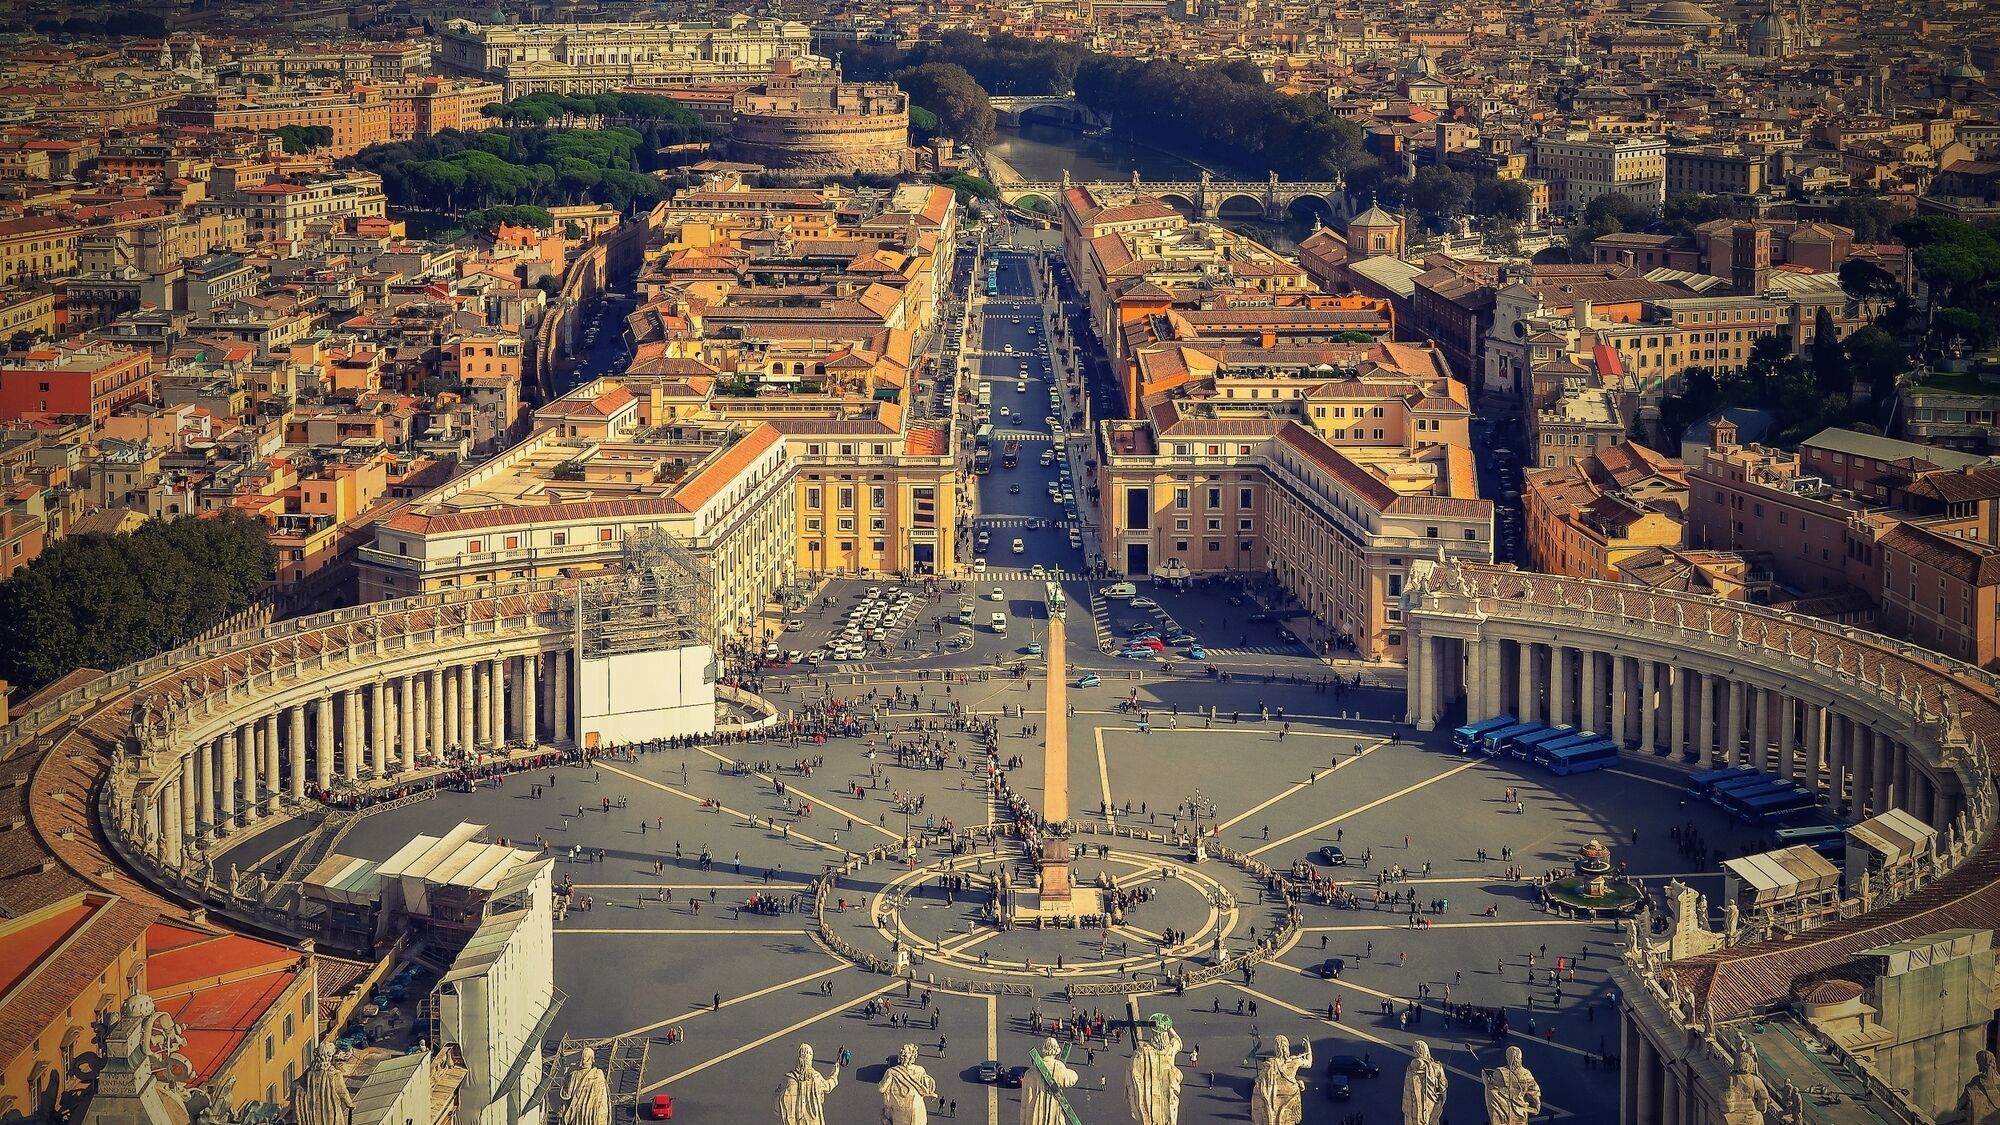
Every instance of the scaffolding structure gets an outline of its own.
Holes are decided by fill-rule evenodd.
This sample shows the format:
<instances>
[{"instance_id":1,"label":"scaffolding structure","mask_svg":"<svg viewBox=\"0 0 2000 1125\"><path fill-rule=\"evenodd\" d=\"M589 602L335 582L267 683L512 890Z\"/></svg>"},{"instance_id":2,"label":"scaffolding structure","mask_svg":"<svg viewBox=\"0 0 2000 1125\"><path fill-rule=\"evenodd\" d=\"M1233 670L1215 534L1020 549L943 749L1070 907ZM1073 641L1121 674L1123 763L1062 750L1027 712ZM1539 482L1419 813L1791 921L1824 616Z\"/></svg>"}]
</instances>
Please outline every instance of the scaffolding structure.
<instances>
[{"instance_id":1,"label":"scaffolding structure","mask_svg":"<svg viewBox=\"0 0 2000 1125\"><path fill-rule=\"evenodd\" d=\"M581 657L592 659L713 644L710 576L706 564L688 547L661 530L646 529L629 532L623 542L623 568L611 574L588 579L578 584L574 613Z\"/></svg>"}]
</instances>

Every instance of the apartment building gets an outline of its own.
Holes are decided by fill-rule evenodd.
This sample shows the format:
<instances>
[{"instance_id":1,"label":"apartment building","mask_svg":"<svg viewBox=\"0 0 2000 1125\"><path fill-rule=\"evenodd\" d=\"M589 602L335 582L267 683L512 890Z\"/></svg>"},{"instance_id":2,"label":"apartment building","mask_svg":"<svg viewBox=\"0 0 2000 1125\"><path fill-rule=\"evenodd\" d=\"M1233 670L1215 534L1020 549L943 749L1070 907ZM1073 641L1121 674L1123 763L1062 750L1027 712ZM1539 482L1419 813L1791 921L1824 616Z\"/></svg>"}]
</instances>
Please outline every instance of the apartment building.
<instances>
[{"instance_id":1,"label":"apartment building","mask_svg":"<svg viewBox=\"0 0 2000 1125\"><path fill-rule=\"evenodd\" d=\"M127 405L149 401L153 391L154 358L150 353L109 344L58 345L40 345L22 355L0 356L0 421L14 421L30 415L49 414L87 418L93 427L101 426L113 412Z\"/></svg>"},{"instance_id":2,"label":"apartment building","mask_svg":"<svg viewBox=\"0 0 2000 1125\"><path fill-rule=\"evenodd\" d=\"M331 130L333 136L326 153L335 158L350 156L368 146L392 140L391 108L382 91L361 86L341 89L301 90L235 95L209 94L190 95L161 114L162 119L173 124L219 131L254 134L286 127L322 126Z\"/></svg>"},{"instance_id":3,"label":"apartment building","mask_svg":"<svg viewBox=\"0 0 2000 1125\"><path fill-rule=\"evenodd\" d=\"M77 270L76 245L83 228L55 216L36 215L0 220L0 287L9 287L37 279L64 277Z\"/></svg>"},{"instance_id":4,"label":"apartment building","mask_svg":"<svg viewBox=\"0 0 2000 1125\"><path fill-rule=\"evenodd\" d=\"M1608 581L1624 581L1623 566L1629 559L1657 549L1681 547L1685 539L1683 525L1688 486L1685 468L1677 461L1633 442L1621 442L1549 468L1526 472L1523 490L1525 536L1533 568L1542 571Z\"/></svg>"},{"instance_id":5,"label":"apartment building","mask_svg":"<svg viewBox=\"0 0 2000 1125\"><path fill-rule=\"evenodd\" d=\"M391 140L400 141L427 137L449 130L470 131L490 128L499 122L482 114L483 107L506 100L501 85L485 81L427 76L411 82L399 82L383 89L389 112L388 129Z\"/></svg>"},{"instance_id":6,"label":"apartment building","mask_svg":"<svg viewBox=\"0 0 2000 1125\"><path fill-rule=\"evenodd\" d=\"M1665 138L1653 135L1567 132L1534 139L1532 146L1537 177L1551 184L1554 207L1579 212L1595 198L1611 194L1622 194L1641 207L1658 210L1665 202L1668 145Z\"/></svg>"},{"instance_id":7,"label":"apartment building","mask_svg":"<svg viewBox=\"0 0 2000 1125\"><path fill-rule=\"evenodd\" d=\"M595 93L633 85L669 85L766 77L777 59L798 59L811 54L811 29L795 21L734 15L715 22L609 22L485 24L454 18L440 30L436 64L442 69L500 84L508 100L536 92Z\"/></svg>"},{"instance_id":8,"label":"apartment building","mask_svg":"<svg viewBox=\"0 0 2000 1125\"><path fill-rule=\"evenodd\" d=\"M268 181L249 186L204 203L203 208L242 217L249 241L260 244L301 242L315 231L326 231L352 220L383 219L387 206L378 175L356 169L340 172L315 174L292 180Z\"/></svg>"},{"instance_id":9,"label":"apartment building","mask_svg":"<svg viewBox=\"0 0 2000 1125\"><path fill-rule=\"evenodd\" d=\"M1763 191L1766 183L1767 156L1763 151L1749 146L1713 144L1673 148L1665 153L1665 191L1667 196L1683 194L1754 196Z\"/></svg>"},{"instance_id":10,"label":"apartment building","mask_svg":"<svg viewBox=\"0 0 2000 1125\"><path fill-rule=\"evenodd\" d=\"M1463 384L1449 377L1441 354L1432 349L1379 343L1267 352L1232 367L1229 354L1195 386L1153 402L1139 420L1101 423L1099 442L1102 553L1114 570L1129 576L1250 571L1270 572L1298 598L1328 635L1348 637L1364 656L1383 659L1402 651L1399 599L1410 562L1420 557L1492 558L1492 505L1479 497L1468 439L1470 408Z\"/></svg>"}]
</instances>

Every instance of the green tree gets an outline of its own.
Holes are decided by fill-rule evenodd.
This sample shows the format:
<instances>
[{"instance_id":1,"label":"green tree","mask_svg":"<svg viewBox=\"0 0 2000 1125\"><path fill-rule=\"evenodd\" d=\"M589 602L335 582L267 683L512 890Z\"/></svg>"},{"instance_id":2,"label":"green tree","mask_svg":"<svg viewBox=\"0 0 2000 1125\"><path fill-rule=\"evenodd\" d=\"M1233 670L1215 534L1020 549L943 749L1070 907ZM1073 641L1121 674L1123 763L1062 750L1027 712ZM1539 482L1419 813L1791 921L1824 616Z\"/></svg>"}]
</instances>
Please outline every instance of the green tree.
<instances>
[{"instance_id":1,"label":"green tree","mask_svg":"<svg viewBox=\"0 0 2000 1125\"><path fill-rule=\"evenodd\" d=\"M891 78L909 95L912 102L933 114L944 134L961 143L982 147L990 143L994 134L994 114L987 94L964 67L947 63L927 63L896 72Z\"/></svg>"}]
</instances>

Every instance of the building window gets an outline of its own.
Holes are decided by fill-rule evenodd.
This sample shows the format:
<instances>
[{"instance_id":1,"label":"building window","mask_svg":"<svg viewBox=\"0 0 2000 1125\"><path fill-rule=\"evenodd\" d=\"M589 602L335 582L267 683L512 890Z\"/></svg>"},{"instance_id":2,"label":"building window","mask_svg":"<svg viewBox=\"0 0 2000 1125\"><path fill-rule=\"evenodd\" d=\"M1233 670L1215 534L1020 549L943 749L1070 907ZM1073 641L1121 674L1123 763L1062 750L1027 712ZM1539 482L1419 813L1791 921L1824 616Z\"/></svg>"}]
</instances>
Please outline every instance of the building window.
<instances>
[{"instance_id":1,"label":"building window","mask_svg":"<svg viewBox=\"0 0 2000 1125\"><path fill-rule=\"evenodd\" d=\"M612 541L613 537L613 531L609 528L599 530L599 541L608 543Z\"/></svg>"}]
</instances>

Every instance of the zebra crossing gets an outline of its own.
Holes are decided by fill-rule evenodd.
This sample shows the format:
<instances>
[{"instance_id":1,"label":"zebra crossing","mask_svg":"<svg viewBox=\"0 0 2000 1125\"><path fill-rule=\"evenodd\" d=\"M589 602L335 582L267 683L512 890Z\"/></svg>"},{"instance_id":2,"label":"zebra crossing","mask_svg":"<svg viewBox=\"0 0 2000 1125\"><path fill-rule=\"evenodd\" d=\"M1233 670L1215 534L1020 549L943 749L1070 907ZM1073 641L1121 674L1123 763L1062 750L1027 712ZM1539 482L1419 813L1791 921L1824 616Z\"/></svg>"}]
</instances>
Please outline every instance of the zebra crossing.
<instances>
[{"instance_id":1,"label":"zebra crossing","mask_svg":"<svg viewBox=\"0 0 2000 1125\"><path fill-rule=\"evenodd\" d=\"M989 567L983 572L973 573L970 577L973 582L1035 580L1085 581L1090 577L1085 571L1065 569L1046 570L1042 575L1034 575L1028 567Z\"/></svg>"},{"instance_id":2,"label":"zebra crossing","mask_svg":"<svg viewBox=\"0 0 2000 1125\"><path fill-rule=\"evenodd\" d=\"M1085 525L1078 519L1051 518L1020 515L978 515L974 517L974 524L980 528L1035 528L1080 529Z\"/></svg>"}]
</instances>

